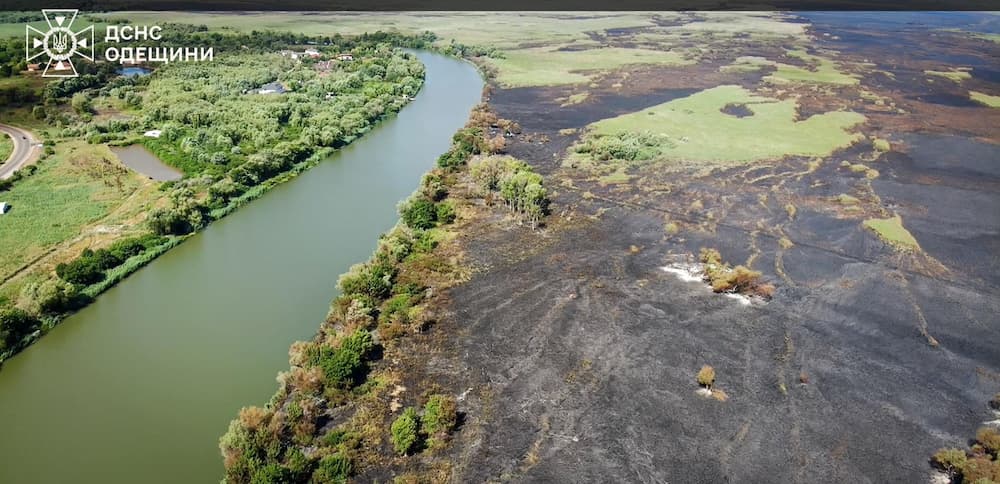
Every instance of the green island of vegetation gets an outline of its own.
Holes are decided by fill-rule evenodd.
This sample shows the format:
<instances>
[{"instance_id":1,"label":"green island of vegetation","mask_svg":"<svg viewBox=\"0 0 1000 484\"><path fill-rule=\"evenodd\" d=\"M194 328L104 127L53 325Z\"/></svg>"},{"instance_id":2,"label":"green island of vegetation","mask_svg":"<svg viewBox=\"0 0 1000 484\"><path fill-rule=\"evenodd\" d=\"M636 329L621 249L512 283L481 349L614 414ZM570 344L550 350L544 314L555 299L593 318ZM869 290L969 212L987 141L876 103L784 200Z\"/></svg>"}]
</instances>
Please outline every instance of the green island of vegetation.
<instances>
[{"instance_id":1,"label":"green island of vegetation","mask_svg":"<svg viewBox=\"0 0 1000 484\"><path fill-rule=\"evenodd\" d=\"M1000 107L1000 96L995 96L979 92L974 91L970 91L969 95L971 99L982 104L986 106L995 108Z\"/></svg>"},{"instance_id":2,"label":"green island of vegetation","mask_svg":"<svg viewBox=\"0 0 1000 484\"><path fill-rule=\"evenodd\" d=\"M576 153L570 160L622 161L627 162L657 160L681 162L736 163L779 158L790 155L811 156L825 156L860 139L862 135L848 131L866 119L863 115L845 110L814 115L801 121L797 120L797 105L794 99L778 100L754 94L743 87L730 85L716 87L639 111L599 121L590 125L588 135L575 148ZM739 117L722 112L727 105L740 105L751 111L751 115Z\"/></svg>"},{"instance_id":3,"label":"green island of vegetation","mask_svg":"<svg viewBox=\"0 0 1000 484\"><path fill-rule=\"evenodd\" d=\"M267 32L235 34L207 33L203 27L171 24L164 29L164 41L192 45L211 41L218 55L212 63L167 63L148 76L121 76L115 63L81 64L81 76L47 84L9 83L0 93L21 123L41 131L47 147L39 163L21 170L0 185L0 195L14 208L0 220L0 272L0 361L21 350L71 312L195 232L318 162L332 151L352 141L381 120L398 112L420 89L424 74L423 64L399 47L424 47L434 35L366 34L351 38ZM107 147L142 143L162 161L184 172L183 180L158 184L126 168ZM17 38L2 43L0 63L9 75L19 74L24 62ZM318 54L294 58L287 53L309 46ZM344 51L352 54L352 59L337 59Z\"/></svg>"},{"instance_id":4,"label":"green island of vegetation","mask_svg":"<svg viewBox=\"0 0 1000 484\"><path fill-rule=\"evenodd\" d=\"M919 249L919 245L917 241L913 236L903 225L901 216L897 214L892 217L883 219L867 219L862 223L865 227L875 232L881 239L898 248L903 249Z\"/></svg>"}]
</instances>

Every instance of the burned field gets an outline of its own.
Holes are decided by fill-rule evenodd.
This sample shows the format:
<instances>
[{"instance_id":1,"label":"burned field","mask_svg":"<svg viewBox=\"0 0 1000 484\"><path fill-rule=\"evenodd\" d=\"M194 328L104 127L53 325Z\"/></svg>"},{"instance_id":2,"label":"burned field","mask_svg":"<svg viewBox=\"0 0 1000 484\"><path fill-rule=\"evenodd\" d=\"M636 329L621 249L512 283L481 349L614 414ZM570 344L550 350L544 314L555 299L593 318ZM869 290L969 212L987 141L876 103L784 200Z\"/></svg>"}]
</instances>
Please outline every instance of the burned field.
<instances>
[{"instance_id":1,"label":"burned field","mask_svg":"<svg viewBox=\"0 0 1000 484\"><path fill-rule=\"evenodd\" d=\"M489 102L501 117L518 121L526 132L508 144L507 151L542 172L553 192L552 212L539 232L497 217L470 226L460 242L475 272L470 280L449 290L450 304L421 375L459 395L464 421L450 453L452 477L460 481L520 481L759 482L926 482L936 472L927 461L937 448L965 445L967 435L993 417L986 403L1000 388L1000 188L997 109L974 103L940 103L973 90L997 96L1000 90L986 60L996 45L951 33L947 50L930 59L876 42L855 40L841 25L819 25L814 51L761 69L727 70L737 55L692 65L624 68L602 75L577 99L569 87L494 88ZM707 164L628 163L614 170L591 170L565 163L592 123L686 97L719 85L744 86L780 100L796 98L799 121L818 113L849 110L865 115L852 142L825 155ZM770 301L742 299L712 292L706 284L666 270L691 262L702 247L717 248L726 260L760 271L778 289ZM761 85L767 75L801 75L794 64L803 59L820 75L811 54L836 50L841 79L858 79L836 85ZM702 396L695 375L704 364L714 366L720 398ZM935 69L971 68L971 77L960 82L923 73ZM725 105L723 114L741 119L754 116L754 105ZM738 56L772 55L765 44ZM896 34L920 43L918 31Z\"/></svg>"}]
</instances>

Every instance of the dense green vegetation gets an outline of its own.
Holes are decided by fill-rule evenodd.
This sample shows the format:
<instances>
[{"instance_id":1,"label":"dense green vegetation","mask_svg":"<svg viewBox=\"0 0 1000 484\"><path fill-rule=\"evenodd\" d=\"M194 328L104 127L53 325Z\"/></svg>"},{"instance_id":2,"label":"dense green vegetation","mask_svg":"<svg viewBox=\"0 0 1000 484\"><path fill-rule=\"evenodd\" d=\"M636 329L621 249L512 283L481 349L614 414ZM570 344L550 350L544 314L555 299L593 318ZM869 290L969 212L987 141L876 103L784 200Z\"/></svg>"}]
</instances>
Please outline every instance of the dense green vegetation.
<instances>
[{"instance_id":1,"label":"dense green vegetation","mask_svg":"<svg viewBox=\"0 0 1000 484\"><path fill-rule=\"evenodd\" d=\"M185 172L184 180L160 184L162 204L151 201L147 189L142 198L155 207L145 218L145 227L106 236L73 260L60 259L54 274L32 275L47 291L31 285L0 300L0 307L16 306L42 322L43 332L59 319L199 229L317 162L326 154L364 134L382 119L395 114L421 89L424 65L398 47L421 47L434 39L433 35L408 36L377 33L348 38L340 36L308 37L300 34L267 32L209 33L203 26L164 25L162 45L212 45L217 55L211 62L178 62L157 65L153 75L123 78L113 63L80 63L81 76L34 86L29 97L18 94L20 101L42 100L28 114L47 129L47 142L60 141L56 163L39 165L43 177L28 177L36 168L22 170L0 186L0 190L9 190L17 209L4 218L4 233L15 237L0 261L10 258L7 275L20 269L33 257L77 234L85 226L109 215L109 210L140 188L132 174L113 158L106 145L144 144L163 161ZM430 218L436 223L448 223L456 217L451 204L435 202ZM53 219L34 213L45 208L72 223L56 224L41 231L33 221ZM334 364L324 360L331 372L345 371L354 360L346 353L337 353ZM46 279L72 292L72 303L58 304ZM279 52L308 48L319 50L319 57L294 59ZM9 43L0 44L0 65L12 66L16 59ZM22 347L20 337L17 342L0 348L0 361ZM279 83L285 92L258 93L262 86ZM337 61L336 53L351 52L355 60ZM144 137L144 131L161 130L160 138ZM60 189L53 198L52 184L65 178ZM17 54L23 61L23 40L17 40ZM143 221L137 213L130 223ZM416 245L427 248L427 239Z\"/></svg>"},{"instance_id":2,"label":"dense green vegetation","mask_svg":"<svg viewBox=\"0 0 1000 484\"><path fill-rule=\"evenodd\" d=\"M787 156L825 156L860 139L861 135L850 130L866 119L863 115L847 111L832 111L801 118L795 99L780 100L756 94L740 86L722 85L636 112L602 120L592 124L570 160L575 163L604 164L611 162L625 163L638 160L710 163L740 163L758 160L777 159ZM728 114L723 110L730 105L744 106L752 115L740 117Z\"/></svg>"},{"instance_id":3,"label":"dense green vegetation","mask_svg":"<svg viewBox=\"0 0 1000 484\"><path fill-rule=\"evenodd\" d=\"M2 133L0 133L0 164L4 163L10 155L13 150L13 141L10 136Z\"/></svg>"}]
</instances>

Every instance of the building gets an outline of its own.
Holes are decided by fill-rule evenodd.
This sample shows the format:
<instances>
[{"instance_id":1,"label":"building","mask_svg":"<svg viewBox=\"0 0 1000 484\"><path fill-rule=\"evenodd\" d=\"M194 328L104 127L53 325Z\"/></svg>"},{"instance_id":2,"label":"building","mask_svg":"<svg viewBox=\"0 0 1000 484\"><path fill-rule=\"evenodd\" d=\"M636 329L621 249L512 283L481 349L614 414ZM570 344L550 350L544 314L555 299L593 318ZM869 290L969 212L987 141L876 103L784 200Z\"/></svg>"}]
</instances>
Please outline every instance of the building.
<instances>
[{"instance_id":1,"label":"building","mask_svg":"<svg viewBox=\"0 0 1000 484\"><path fill-rule=\"evenodd\" d=\"M145 132L144 135L145 137L158 138L162 135L162 131L157 129L153 129L155 130L150 130Z\"/></svg>"},{"instance_id":2,"label":"building","mask_svg":"<svg viewBox=\"0 0 1000 484\"><path fill-rule=\"evenodd\" d=\"M301 54L305 57L315 58L319 58L321 54L320 53L320 52L314 49L307 49Z\"/></svg>"},{"instance_id":3,"label":"building","mask_svg":"<svg viewBox=\"0 0 1000 484\"><path fill-rule=\"evenodd\" d=\"M354 59L353 55L349 53L342 53L338 54L337 58L342 61L353 61Z\"/></svg>"},{"instance_id":4,"label":"building","mask_svg":"<svg viewBox=\"0 0 1000 484\"><path fill-rule=\"evenodd\" d=\"M5 202L0 202L0 215L4 214L9 210L10 206Z\"/></svg>"},{"instance_id":5,"label":"building","mask_svg":"<svg viewBox=\"0 0 1000 484\"><path fill-rule=\"evenodd\" d=\"M31 72L35 72L39 70L41 67L41 65L36 63L34 64L28 64L27 67L27 71Z\"/></svg>"}]
</instances>

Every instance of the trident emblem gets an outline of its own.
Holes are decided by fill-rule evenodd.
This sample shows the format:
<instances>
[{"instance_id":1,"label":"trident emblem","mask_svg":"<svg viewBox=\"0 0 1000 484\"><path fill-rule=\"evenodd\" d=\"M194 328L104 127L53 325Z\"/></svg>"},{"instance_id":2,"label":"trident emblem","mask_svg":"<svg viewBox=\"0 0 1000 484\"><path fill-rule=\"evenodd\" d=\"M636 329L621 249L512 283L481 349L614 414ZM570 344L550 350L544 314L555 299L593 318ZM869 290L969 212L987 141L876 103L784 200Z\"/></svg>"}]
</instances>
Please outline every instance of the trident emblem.
<instances>
[{"instance_id":1,"label":"trident emblem","mask_svg":"<svg viewBox=\"0 0 1000 484\"><path fill-rule=\"evenodd\" d=\"M72 62L72 57L76 55L92 61L94 57L94 30L92 25L75 33L71 28L79 10L59 9L42 9L49 30L44 32L29 25L26 26L26 60L29 61L46 54L49 60L41 77L77 77L78 74Z\"/></svg>"}]
</instances>

